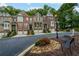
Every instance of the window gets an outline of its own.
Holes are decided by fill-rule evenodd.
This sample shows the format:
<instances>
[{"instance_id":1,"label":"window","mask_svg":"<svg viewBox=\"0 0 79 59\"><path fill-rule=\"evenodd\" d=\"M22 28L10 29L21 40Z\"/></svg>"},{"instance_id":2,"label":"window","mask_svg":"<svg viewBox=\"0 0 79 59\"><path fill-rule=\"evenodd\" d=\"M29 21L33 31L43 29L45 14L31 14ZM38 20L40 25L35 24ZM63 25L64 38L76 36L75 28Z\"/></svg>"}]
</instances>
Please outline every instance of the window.
<instances>
[{"instance_id":1,"label":"window","mask_svg":"<svg viewBox=\"0 0 79 59\"><path fill-rule=\"evenodd\" d=\"M51 21L51 26L54 26L54 21Z\"/></svg>"},{"instance_id":2,"label":"window","mask_svg":"<svg viewBox=\"0 0 79 59\"><path fill-rule=\"evenodd\" d=\"M33 20L36 21L36 17L33 17Z\"/></svg>"},{"instance_id":3,"label":"window","mask_svg":"<svg viewBox=\"0 0 79 59\"><path fill-rule=\"evenodd\" d=\"M40 28L42 25L41 21L39 24Z\"/></svg>"},{"instance_id":4,"label":"window","mask_svg":"<svg viewBox=\"0 0 79 59\"><path fill-rule=\"evenodd\" d=\"M35 27L41 27L42 25L42 23L40 22L36 22L34 23Z\"/></svg>"},{"instance_id":5,"label":"window","mask_svg":"<svg viewBox=\"0 0 79 59\"><path fill-rule=\"evenodd\" d=\"M1 25L3 21L3 17L0 17L0 23Z\"/></svg>"},{"instance_id":6,"label":"window","mask_svg":"<svg viewBox=\"0 0 79 59\"><path fill-rule=\"evenodd\" d=\"M32 18L30 18L30 24L32 24Z\"/></svg>"},{"instance_id":7,"label":"window","mask_svg":"<svg viewBox=\"0 0 79 59\"><path fill-rule=\"evenodd\" d=\"M28 21L29 20L27 16L26 21Z\"/></svg>"},{"instance_id":8,"label":"window","mask_svg":"<svg viewBox=\"0 0 79 59\"><path fill-rule=\"evenodd\" d=\"M24 23L24 27L27 27L28 25L28 23Z\"/></svg>"},{"instance_id":9,"label":"window","mask_svg":"<svg viewBox=\"0 0 79 59\"><path fill-rule=\"evenodd\" d=\"M18 22L23 22L23 16L18 16L17 19Z\"/></svg>"},{"instance_id":10,"label":"window","mask_svg":"<svg viewBox=\"0 0 79 59\"><path fill-rule=\"evenodd\" d=\"M37 26L36 21L34 24L36 28Z\"/></svg>"},{"instance_id":11,"label":"window","mask_svg":"<svg viewBox=\"0 0 79 59\"><path fill-rule=\"evenodd\" d=\"M9 22L4 22L4 30L8 30L9 28Z\"/></svg>"},{"instance_id":12,"label":"window","mask_svg":"<svg viewBox=\"0 0 79 59\"><path fill-rule=\"evenodd\" d=\"M16 19L14 19L14 22L16 22Z\"/></svg>"}]
</instances>

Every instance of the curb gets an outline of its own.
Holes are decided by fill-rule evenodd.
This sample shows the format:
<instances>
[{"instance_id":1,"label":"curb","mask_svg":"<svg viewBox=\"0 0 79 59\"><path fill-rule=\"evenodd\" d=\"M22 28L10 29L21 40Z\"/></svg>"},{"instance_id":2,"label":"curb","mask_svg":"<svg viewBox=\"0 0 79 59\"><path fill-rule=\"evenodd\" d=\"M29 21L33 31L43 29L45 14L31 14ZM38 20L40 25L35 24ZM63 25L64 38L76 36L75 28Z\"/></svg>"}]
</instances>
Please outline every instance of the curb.
<instances>
[{"instance_id":1,"label":"curb","mask_svg":"<svg viewBox=\"0 0 79 59\"><path fill-rule=\"evenodd\" d=\"M23 56L36 44L33 44L27 48L22 52L18 55L16 56Z\"/></svg>"},{"instance_id":2,"label":"curb","mask_svg":"<svg viewBox=\"0 0 79 59\"><path fill-rule=\"evenodd\" d=\"M39 35L43 35L52 34L50 33L43 33L39 34L36 34L32 35L20 36L21 37L33 36ZM10 38L17 38L14 36L12 37ZM19 37L19 36L18 35L18 37Z\"/></svg>"}]
</instances>

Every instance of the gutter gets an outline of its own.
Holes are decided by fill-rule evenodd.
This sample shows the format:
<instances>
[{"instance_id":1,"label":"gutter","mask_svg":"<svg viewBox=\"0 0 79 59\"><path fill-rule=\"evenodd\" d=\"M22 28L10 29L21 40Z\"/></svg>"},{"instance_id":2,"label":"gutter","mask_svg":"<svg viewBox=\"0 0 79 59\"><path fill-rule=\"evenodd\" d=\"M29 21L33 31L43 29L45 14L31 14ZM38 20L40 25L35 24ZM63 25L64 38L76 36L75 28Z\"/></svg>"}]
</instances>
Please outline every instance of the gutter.
<instances>
[{"instance_id":1,"label":"gutter","mask_svg":"<svg viewBox=\"0 0 79 59\"><path fill-rule=\"evenodd\" d=\"M36 44L33 44L27 48L18 55L16 56L23 56Z\"/></svg>"}]
</instances>

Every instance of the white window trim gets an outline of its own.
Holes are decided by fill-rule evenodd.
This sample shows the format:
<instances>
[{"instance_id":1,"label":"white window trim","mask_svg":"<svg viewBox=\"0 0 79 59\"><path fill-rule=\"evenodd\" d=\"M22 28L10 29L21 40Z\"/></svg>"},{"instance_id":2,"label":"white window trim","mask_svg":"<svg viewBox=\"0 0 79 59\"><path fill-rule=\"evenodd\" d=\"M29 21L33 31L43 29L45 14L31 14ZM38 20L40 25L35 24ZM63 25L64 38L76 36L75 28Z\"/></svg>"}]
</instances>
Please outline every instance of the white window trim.
<instances>
[{"instance_id":1,"label":"white window trim","mask_svg":"<svg viewBox=\"0 0 79 59\"><path fill-rule=\"evenodd\" d=\"M23 22L23 16L18 16L17 18L17 22Z\"/></svg>"},{"instance_id":2,"label":"white window trim","mask_svg":"<svg viewBox=\"0 0 79 59\"><path fill-rule=\"evenodd\" d=\"M51 21L51 26L55 27L54 26L54 21Z\"/></svg>"},{"instance_id":3,"label":"white window trim","mask_svg":"<svg viewBox=\"0 0 79 59\"><path fill-rule=\"evenodd\" d=\"M9 30L9 23L5 22L4 23L4 30Z\"/></svg>"}]
</instances>

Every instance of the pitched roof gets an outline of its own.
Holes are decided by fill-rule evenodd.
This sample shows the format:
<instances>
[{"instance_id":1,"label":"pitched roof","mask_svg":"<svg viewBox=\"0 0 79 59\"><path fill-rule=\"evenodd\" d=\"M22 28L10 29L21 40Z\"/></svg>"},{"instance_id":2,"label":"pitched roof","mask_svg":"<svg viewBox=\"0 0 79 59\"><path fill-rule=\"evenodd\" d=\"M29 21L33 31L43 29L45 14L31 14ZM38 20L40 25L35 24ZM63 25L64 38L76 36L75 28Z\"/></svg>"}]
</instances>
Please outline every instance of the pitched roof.
<instances>
[{"instance_id":1,"label":"pitched roof","mask_svg":"<svg viewBox=\"0 0 79 59\"><path fill-rule=\"evenodd\" d=\"M12 16L8 13L2 12L4 13L0 12L0 16Z\"/></svg>"},{"instance_id":2,"label":"pitched roof","mask_svg":"<svg viewBox=\"0 0 79 59\"><path fill-rule=\"evenodd\" d=\"M34 15L39 16L40 16L42 15L38 12Z\"/></svg>"},{"instance_id":3,"label":"pitched roof","mask_svg":"<svg viewBox=\"0 0 79 59\"><path fill-rule=\"evenodd\" d=\"M19 15L21 16L24 15L28 16L25 11L23 11L18 14Z\"/></svg>"},{"instance_id":4,"label":"pitched roof","mask_svg":"<svg viewBox=\"0 0 79 59\"><path fill-rule=\"evenodd\" d=\"M54 16L49 12L48 11L47 16Z\"/></svg>"}]
</instances>

